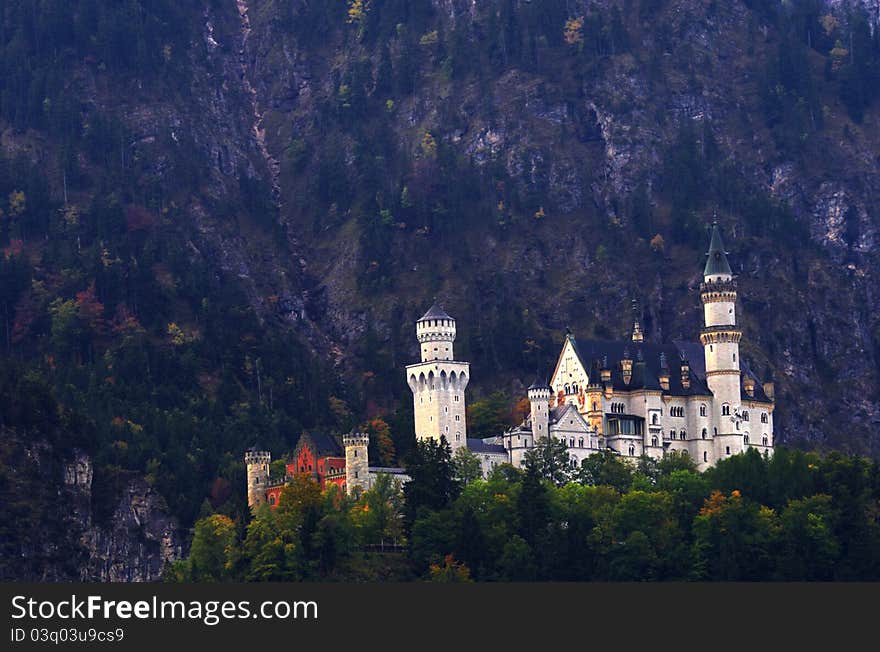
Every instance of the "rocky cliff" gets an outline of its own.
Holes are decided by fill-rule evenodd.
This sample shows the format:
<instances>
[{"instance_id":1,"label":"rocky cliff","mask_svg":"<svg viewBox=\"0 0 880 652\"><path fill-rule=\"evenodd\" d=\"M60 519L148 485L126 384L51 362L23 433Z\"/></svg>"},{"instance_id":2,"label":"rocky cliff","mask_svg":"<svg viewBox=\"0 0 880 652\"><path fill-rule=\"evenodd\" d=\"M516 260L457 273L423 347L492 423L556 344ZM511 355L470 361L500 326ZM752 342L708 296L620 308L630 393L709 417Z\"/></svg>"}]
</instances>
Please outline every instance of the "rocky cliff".
<instances>
[{"instance_id":1,"label":"rocky cliff","mask_svg":"<svg viewBox=\"0 0 880 652\"><path fill-rule=\"evenodd\" d=\"M65 459L44 439L23 436L3 429L3 496L6 510L7 542L4 548L2 575L5 580L30 581L158 581L166 564L180 558L184 550L184 539L163 498L141 477L131 476L121 483L121 491L102 496L93 496L93 466L91 457L76 448ZM99 500L110 513L96 520L95 504Z\"/></svg>"}]
</instances>

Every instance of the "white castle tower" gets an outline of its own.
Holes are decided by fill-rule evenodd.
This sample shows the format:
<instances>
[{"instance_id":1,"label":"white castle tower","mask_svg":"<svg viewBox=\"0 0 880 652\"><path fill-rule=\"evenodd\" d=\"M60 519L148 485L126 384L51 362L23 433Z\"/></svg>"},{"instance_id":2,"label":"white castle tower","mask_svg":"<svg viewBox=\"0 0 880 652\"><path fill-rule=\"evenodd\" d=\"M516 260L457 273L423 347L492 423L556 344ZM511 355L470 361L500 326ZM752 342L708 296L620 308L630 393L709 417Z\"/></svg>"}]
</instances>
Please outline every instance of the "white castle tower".
<instances>
[{"instance_id":1,"label":"white castle tower","mask_svg":"<svg viewBox=\"0 0 880 652\"><path fill-rule=\"evenodd\" d=\"M271 452L258 450L257 445L245 452L245 459L247 475L247 490L248 506L253 508L265 502L267 497L265 493L269 482L269 467L271 460Z\"/></svg>"},{"instance_id":2,"label":"white castle tower","mask_svg":"<svg viewBox=\"0 0 880 652\"><path fill-rule=\"evenodd\" d=\"M467 446L465 390L469 380L469 363L454 360L453 345L456 334L455 320L435 303L416 324L416 335L420 344L421 362L406 367L408 383L413 394L415 431L417 440L446 438L454 452L458 448Z\"/></svg>"},{"instance_id":3,"label":"white castle tower","mask_svg":"<svg viewBox=\"0 0 880 652\"><path fill-rule=\"evenodd\" d=\"M549 385L540 379L536 379L534 383L528 388L527 392L530 403L531 413L531 421L534 440L536 445L539 439L547 437L549 432L549 403L552 391Z\"/></svg>"},{"instance_id":4,"label":"white castle tower","mask_svg":"<svg viewBox=\"0 0 880 652\"><path fill-rule=\"evenodd\" d=\"M368 454L369 436L365 433L353 432L343 436L346 464L345 468L346 474L346 484L347 492L351 495L356 495L369 489L369 473Z\"/></svg>"},{"instance_id":5,"label":"white castle tower","mask_svg":"<svg viewBox=\"0 0 880 652\"><path fill-rule=\"evenodd\" d=\"M743 434L740 430L741 382L739 348L742 331L736 327L735 305L737 294L737 286L728 262L717 223L712 228L711 241L700 295L704 306L704 326L699 337L704 348L707 385L713 394L714 423L718 425L714 436L714 461L743 451Z\"/></svg>"}]
</instances>

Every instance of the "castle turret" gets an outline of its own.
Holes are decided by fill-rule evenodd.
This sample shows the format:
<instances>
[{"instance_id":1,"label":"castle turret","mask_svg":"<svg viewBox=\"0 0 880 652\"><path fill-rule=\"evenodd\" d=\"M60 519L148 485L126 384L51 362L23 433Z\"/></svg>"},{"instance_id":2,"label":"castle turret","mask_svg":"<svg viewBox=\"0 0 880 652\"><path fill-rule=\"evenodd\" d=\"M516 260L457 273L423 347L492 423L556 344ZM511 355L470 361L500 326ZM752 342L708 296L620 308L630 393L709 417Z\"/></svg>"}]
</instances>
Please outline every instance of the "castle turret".
<instances>
[{"instance_id":1,"label":"castle turret","mask_svg":"<svg viewBox=\"0 0 880 652\"><path fill-rule=\"evenodd\" d=\"M469 381L469 363L454 360L453 345L456 334L455 320L444 311L438 304L434 304L416 323L416 335L420 345L421 362L407 366L407 377L414 401L415 433L418 440L446 438L453 450L466 446L467 431L466 426L465 390Z\"/></svg>"},{"instance_id":2,"label":"castle turret","mask_svg":"<svg viewBox=\"0 0 880 652\"><path fill-rule=\"evenodd\" d=\"M531 420L533 437L536 443L540 438L547 437L549 432L549 404L552 393L552 389L546 382L536 378L535 382L528 388L528 396L531 408Z\"/></svg>"},{"instance_id":3,"label":"castle turret","mask_svg":"<svg viewBox=\"0 0 880 652\"><path fill-rule=\"evenodd\" d=\"M704 347L707 385L713 394L714 423L718 425L714 443L715 460L743 451L743 437L737 420L741 404L739 346L742 332L736 325L735 303L737 296L737 288L723 245L719 228L716 222L712 228L711 240L701 288L701 297L704 307L704 326L699 337Z\"/></svg>"},{"instance_id":4,"label":"castle turret","mask_svg":"<svg viewBox=\"0 0 880 652\"><path fill-rule=\"evenodd\" d=\"M631 338L633 342L639 343L644 341L644 334L643 334L640 322L638 302L634 299L632 301L633 323Z\"/></svg>"},{"instance_id":5,"label":"castle turret","mask_svg":"<svg viewBox=\"0 0 880 652\"><path fill-rule=\"evenodd\" d=\"M247 476L247 488L248 506L254 508L266 501L266 490L269 483L269 467L271 460L271 454L267 451L260 451L258 446L254 446L245 452L245 460Z\"/></svg>"},{"instance_id":6,"label":"castle turret","mask_svg":"<svg viewBox=\"0 0 880 652\"><path fill-rule=\"evenodd\" d=\"M665 353L661 352L660 355L660 367L658 376L658 380L661 388L664 391L669 391L670 387L670 374Z\"/></svg>"},{"instance_id":7,"label":"castle turret","mask_svg":"<svg viewBox=\"0 0 880 652\"><path fill-rule=\"evenodd\" d=\"M356 496L369 488L369 471L368 454L369 436L365 433L353 432L343 436L346 464L346 485L348 494Z\"/></svg>"}]
</instances>

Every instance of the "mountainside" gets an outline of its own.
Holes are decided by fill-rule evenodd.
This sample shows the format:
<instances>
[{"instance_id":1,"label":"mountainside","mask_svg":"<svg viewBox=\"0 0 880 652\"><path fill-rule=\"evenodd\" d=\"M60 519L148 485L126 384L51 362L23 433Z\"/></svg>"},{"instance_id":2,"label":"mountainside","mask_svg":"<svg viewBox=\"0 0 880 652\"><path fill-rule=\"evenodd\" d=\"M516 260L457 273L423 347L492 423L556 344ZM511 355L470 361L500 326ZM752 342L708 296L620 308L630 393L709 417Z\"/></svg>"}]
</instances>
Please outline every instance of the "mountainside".
<instances>
[{"instance_id":1,"label":"mountainside","mask_svg":"<svg viewBox=\"0 0 880 652\"><path fill-rule=\"evenodd\" d=\"M411 442L411 400L400 368L418 357L412 323L437 296L459 323L458 353L473 364L472 400L501 390L511 406L538 370L551 370L566 327L583 337L622 338L631 326L630 300L641 302L647 339L695 338L701 325L698 289L708 239L705 226L717 215L739 284L745 362L777 385L777 440L810 448L880 454L880 267L880 4L877 0L719 1L711 0L416 0L206 0L200 3L0 0L0 289L4 368L39 379L60 404L87 418L92 436L73 453L50 441L44 484L64 486L64 467L81 454L91 459L104 522L135 492L166 502L181 529L207 510L241 511L241 452L257 439L277 456L292 448L304 428L340 432L380 417L388 425L385 456L404 452ZM42 441L48 434L0 413L4 433L3 477L12 477L29 438ZM97 535L79 536L98 578L155 577L156 569L109 572L114 559L137 559L121 542L99 561ZM148 537L173 560L180 544L159 534L172 526L159 518Z\"/></svg>"}]
</instances>

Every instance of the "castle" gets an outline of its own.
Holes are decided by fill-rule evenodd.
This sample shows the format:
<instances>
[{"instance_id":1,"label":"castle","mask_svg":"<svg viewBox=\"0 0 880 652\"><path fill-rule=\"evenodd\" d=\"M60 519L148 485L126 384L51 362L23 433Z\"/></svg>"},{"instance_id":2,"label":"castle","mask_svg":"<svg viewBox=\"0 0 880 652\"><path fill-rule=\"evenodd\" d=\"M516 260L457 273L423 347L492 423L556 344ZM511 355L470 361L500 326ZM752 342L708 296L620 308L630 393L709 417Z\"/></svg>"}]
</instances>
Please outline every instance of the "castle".
<instances>
[{"instance_id":1,"label":"castle","mask_svg":"<svg viewBox=\"0 0 880 652\"><path fill-rule=\"evenodd\" d=\"M579 341L568 332L549 383L538 378L527 390L530 411L522 424L486 439L467 438L465 390L470 378L470 363L454 360L456 321L435 303L415 324L422 360L406 367L407 381L413 395L415 437L420 440L445 438L454 451L466 447L479 457L485 477L502 462L522 468L527 452L543 438L550 437L564 443L572 466L577 466L590 455L606 450L633 461L644 455L657 459L674 450L689 454L701 471L750 447L769 455L773 449L774 383L761 383L748 367L742 370L739 349L742 331L736 324L737 284L730 267L718 227L714 223L700 290L704 322L699 343L679 341L662 344L646 342L637 316L628 341ZM344 436L342 448L333 437L302 436L287 473L308 472L323 486L334 483L350 492L369 488L378 473L391 473L406 481L405 470L368 467L368 435L354 433ZM252 449L246 455L249 504L275 503L284 482L269 485L269 453Z\"/></svg>"}]
</instances>

